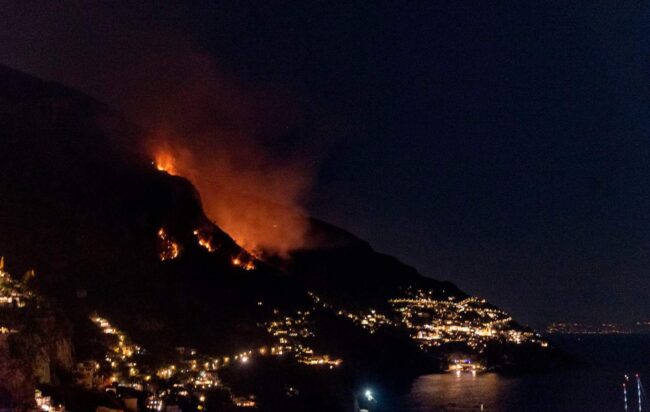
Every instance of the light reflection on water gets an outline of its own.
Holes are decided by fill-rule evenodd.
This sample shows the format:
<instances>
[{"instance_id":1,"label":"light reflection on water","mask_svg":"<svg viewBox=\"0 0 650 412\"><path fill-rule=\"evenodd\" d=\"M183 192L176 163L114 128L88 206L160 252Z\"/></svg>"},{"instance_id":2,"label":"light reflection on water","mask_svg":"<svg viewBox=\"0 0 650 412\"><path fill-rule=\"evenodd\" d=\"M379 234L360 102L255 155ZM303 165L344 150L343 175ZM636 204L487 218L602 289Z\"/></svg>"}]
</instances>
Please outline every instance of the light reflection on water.
<instances>
[{"instance_id":1,"label":"light reflection on water","mask_svg":"<svg viewBox=\"0 0 650 412\"><path fill-rule=\"evenodd\" d=\"M463 374L459 376L451 374L428 375L419 377L413 384L409 397L409 410L418 411L466 411L475 410L494 411L498 411L499 401L503 393L512 391L513 381L504 380L494 373L477 375Z\"/></svg>"},{"instance_id":2,"label":"light reflection on water","mask_svg":"<svg viewBox=\"0 0 650 412\"><path fill-rule=\"evenodd\" d=\"M484 412L614 412L623 411L623 397L621 385L624 373L640 372L647 392L650 386L650 335L633 335L629 336L596 336L553 338L566 350L590 362L591 367L543 374L533 374L516 377L506 377L492 373L474 375L467 373L457 376L453 374L438 374L422 376L414 380L410 386L391 393L390 388L381 388L386 390L376 409L381 412L480 412L482 404ZM637 410L636 392L629 395L630 411Z\"/></svg>"},{"instance_id":3,"label":"light reflection on water","mask_svg":"<svg viewBox=\"0 0 650 412\"><path fill-rule=\"evenodd\" d=\"M458 376L451 374L442 374L422 376L415 380L407 397L401 401L399 407L389 408L395 412L511 412L537 412L618 411L622 405L622 396L619 384L622 375L607 373L597 370L591 369L578 371L509 378L492 373L480 374L476 376L465 374Z\"/></svg>"}]
</instances>

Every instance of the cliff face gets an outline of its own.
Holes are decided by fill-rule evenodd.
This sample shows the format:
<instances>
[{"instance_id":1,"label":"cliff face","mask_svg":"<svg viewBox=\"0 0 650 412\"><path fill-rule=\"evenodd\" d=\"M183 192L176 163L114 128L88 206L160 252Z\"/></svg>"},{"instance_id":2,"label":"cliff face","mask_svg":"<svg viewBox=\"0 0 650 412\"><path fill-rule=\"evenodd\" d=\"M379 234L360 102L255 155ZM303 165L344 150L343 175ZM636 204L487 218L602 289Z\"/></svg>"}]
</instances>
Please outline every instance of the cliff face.
<instances>
[{"instance_id":1,"label":"cliff face","mask_svg":"<svg viewBox=\"0 0 650 412\"><path fill-rule=\"evenodd\" d=\"M56 316L50 313L38 313L40 309L35 309L36 313L30 314L21 322L12 324L13 331L7 334L0 334L0 393L3 386L11 398L12 407L22 407L33 404L35 384L57 384L61 382L61 377L67 375L71 372L73 364L73 350L70 333L70 328L66 321L60 316Z\"/></svg>"},{"instance_id":2,"label":"cliff face","mask_svg":"<svg viewBox=\"0 0 650 412\"><path fill-rule=\"evenodd\" d=\"M60 383L60 374L67 374L71 372L74 364L73 355L73 346L71 340L71 327L62 315L49 314L45 314L37 317L35 327L29 339L33 339L36 352L32 366L37 383L42 384L53 384ZM42 373L35 372L40 370Z\"/></svg>"},{"instance_id":3,"label":"cliff face","mask_svg":"<svg viewBox=\"0 0 650 412\"><path fill-rule=\"evenodd\" d=\"M31 366L31 362L26 362L23 358L15 356L11 349L11 346L8 340L8 335L4 335L0 334L0 408L25 408L33 405L34 401L35 381Z\"/></svg>"}]
</instances>

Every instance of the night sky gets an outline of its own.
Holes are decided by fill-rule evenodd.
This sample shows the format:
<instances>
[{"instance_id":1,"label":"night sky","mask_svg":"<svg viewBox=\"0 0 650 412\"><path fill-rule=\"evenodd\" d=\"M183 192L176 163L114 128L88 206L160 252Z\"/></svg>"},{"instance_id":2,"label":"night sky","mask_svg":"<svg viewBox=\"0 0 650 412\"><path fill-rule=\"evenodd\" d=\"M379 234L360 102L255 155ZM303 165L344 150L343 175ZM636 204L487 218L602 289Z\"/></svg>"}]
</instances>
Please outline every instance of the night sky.
<instances>
[{"instance_id":1,"label":"night sky","mask_svg":"<svg viewBox=\"0 0 650 412\"><path fill-rule=\"evenodd\" d=\"M100 86L111 60L129 66L120 53L147 53L134 48L130 32L141 31L165 44L155 33L174 33L209 54L224 72L246 85L288 98L299 119L278 138L267 144L276 157L304 152L313 164L314 183L306 202L309 211L368 240L377 250L396 256L427 276L450 281L511 311L516 318L534 323L558 320L599 321L650 320L650 216L649 63L650 13L644 2L549 2L499 6L493 2L282 2L233 2L195 1L188 5L141 2L127 6L94 4L86 10L65 1L56 6L0 0L0 63L72 85L110 102L114 97Z\"/></svg>"}]
</instances>

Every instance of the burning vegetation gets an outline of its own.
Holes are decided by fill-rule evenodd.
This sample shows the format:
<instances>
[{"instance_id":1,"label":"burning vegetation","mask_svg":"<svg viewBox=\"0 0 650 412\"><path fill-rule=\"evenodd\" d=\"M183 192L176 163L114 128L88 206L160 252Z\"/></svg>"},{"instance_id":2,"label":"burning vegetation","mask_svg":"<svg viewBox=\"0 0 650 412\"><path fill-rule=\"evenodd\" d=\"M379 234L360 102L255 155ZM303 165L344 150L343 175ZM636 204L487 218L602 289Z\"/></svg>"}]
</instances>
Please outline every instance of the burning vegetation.
<instances>
[{"instance_id":1,"label":"burning vegetation","mask_svg":"<svg viewBox=\"0 0 650 412\"><path fill-rule=\"evenodd\" d=\"M231 153L232 149L222 150L211 143L204 147L194 148L190 151L183 146L174 147L165 140L153 144L150 149L156 169L169 174L183 177L191 181L201 195L202 205L207 215L221 228L226 232L244 249L258 254L285 255L290 251L303 246L307 225L306 217L298 205L300 196L307 186L307 181L296 166L279 166L267 159L256 150L244 151L235 155ZM206 248L208 240L202 239L201 246Z\"/></svg>"},{"instance_id":2,"label":"burning vegetation","mask_svg":"<svg viewBox=\"0 0 650 412\"><path fill-rule=\"evenodd\" d=\"M154 153L154 159L153 163L157 170L167 173L171 175L176 175L177 173L176 169L174 165L174 158L170 151L161 148Z\"/></svg>"},{"instance_id":3,"label":"burning vegetation","mask_svg":"<svg viewBox=\"0 0 650 412\"><path fill-rule=\"evenodd\" d=\"M157 233L158 239L158 254L161 261L173 260L179 257L181 250L181 246L171 237L167 234L164 228L160 228Z\"/></svg>"},{"instance_id":4,"label":"burning vegetation","mask_svg":"<svg viewBox=\"0 0 650 412\"><path fill-rule=\"evenodd\" d=\"M213 244L213 240L211 235L207 233L205 233L197 229L193 231L193 233L196 237L198 241L199 246L200 246L205 249L209 252L213 252L217 249L216 248Z\"/></svg>"},{"instance_id":5,"label":"burning vegetation","mask_svg":"<svg viewBox=\"0 0 650 412\"><path fill-rule=\"evenodd\" d=\"M214 244L213 236L209 232L197 229L192 232L197 239L198 245L210 253L215 252L218 248L218 246ZM253 255L246 252L242 252L237 256L232 258L231 261L232 265L248 271L253 270L256 268Z\"/></svg>"},{"instance_id":6,"label":"burning vegetation","mask_svg":"<svg viewBox=\"0 0 650 412\"><path fill-rule=\"evenodd\" d=\"M243 257L242 256L238 256L232 259L232 263L233 265L238 267L247 271L254 270L255 268L255 264L253 263L253 259L251 256Z\"/></svg>"}]
</instances>

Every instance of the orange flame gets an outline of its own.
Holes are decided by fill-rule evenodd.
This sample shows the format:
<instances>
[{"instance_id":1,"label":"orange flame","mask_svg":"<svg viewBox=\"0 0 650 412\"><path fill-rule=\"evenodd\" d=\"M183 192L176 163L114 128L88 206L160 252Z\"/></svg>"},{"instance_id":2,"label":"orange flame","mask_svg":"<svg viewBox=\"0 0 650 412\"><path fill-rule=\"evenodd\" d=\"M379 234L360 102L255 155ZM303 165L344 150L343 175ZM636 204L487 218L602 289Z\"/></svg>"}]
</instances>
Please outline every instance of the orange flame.
<instances>
[{"instance_id":1,"label":"orange flame","mask_svg":"<svg viewBox=\"0 0 650 412\"><path fill-rule=\"evenodd\" d=\"M306 186L306 181L302 174L290 167L275 166L257 158L262 156L253 149L238 152L242 159L233 159L233 155L225 150L195 148L191 151L184 146L175 146L169 143L172 135L162 128L150 142L150 148L156 168L172 175L181 176L191 181L198 190L201 196L202 205L207 215L242 247L252 255L265 253L283 255L303 245L307 225L306 220L299 210L297 199ZM210 252L214 247L209 238L198 239L199 244ZM248 270L253 270L254 264L244 261L241 266ZM253 159L249 163L245 159Z\"/></svg>"},{"instance_id":2,"label":"orange flame","mask_svg":"<svg viewBox=\"0 0 650 412\"><path fill-rule=\"evenodd\" d=\"M208 235L209 236L207 236L202 233L197 229L198 230L194 230L193 234L197 237L199 245L204 248L209 252L212 252L216 250L214 246L213 248L212 241L212 237Z\"/></svg>"},{"instance_id":3,"label":"orange flame","mask_svg":"<svg viewBox=\"0 0 650 412\"><path fill-rule=\"evenodd\" d=\"M176 259L180 255L181 249L180 245L176 242L167 234L163 228L160 228L157 234L160 241L159 250L159 257L161 261L171 260Z\"/></svg>"},{"instance_id":4,"label":"orange flame","mask_svg":"<svg viewBox=\"0 0 650 412\"><path fill-rule=\"evenodd\" d=\"M250 260L243 261L239 256L232 259L232 264L235 266L240 267L240 268L248 271L253 270L255 269L255 265L252 260L253 259L249 257Z\"/></svg>"},{"instance_id":5,"label":"orange flame","mask_svg":"<svg viewBox=\"0 0 650 412\"><path fill-rule=\"evenodd\" d=\"M156 168L160 171L166 172L171 175L177 175L177 171L175 166L174 157L172 153L164 148L158 148L154 155L154 164Z\"/></svg>"}]
</instances>

